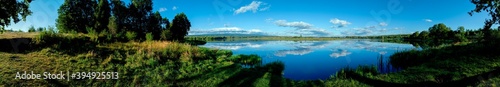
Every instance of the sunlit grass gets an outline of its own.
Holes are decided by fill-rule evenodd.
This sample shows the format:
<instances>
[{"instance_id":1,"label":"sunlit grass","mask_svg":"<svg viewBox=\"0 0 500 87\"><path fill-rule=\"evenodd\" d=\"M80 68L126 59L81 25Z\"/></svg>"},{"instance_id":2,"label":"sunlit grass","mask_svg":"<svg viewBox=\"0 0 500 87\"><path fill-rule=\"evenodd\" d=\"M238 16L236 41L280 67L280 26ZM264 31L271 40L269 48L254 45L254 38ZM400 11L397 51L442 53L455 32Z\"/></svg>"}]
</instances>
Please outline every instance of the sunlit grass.
<instances>
[{"instance_id":1,"label":"sunlit grass","mask_svg":"<svg viewBox=\"0 0 500 87\"><path fill-rule=\"evenodd\" d=\"M234 55L230 50L214 49L199 47L184 43L164 41L128 42L122 42L87 44L82 48L93 47L89 49L75 49L67 47L78 47L77 42L63 42L66 41L90 41L85 34L59 34L52 39L59 42L53 42L47 46L38 46L41 48L24 53L0 52L0 86L8 86L12 85L27 86L143 86L250 86L265 87L269 86L273 87L277 86L296 87L321 87L368 86L373 85L352 77L350 73L355 73L367 78L383 81L396 84L411 84L424 82L437 83L445 83L448 81L454 81L491 71L500 66L500 56L491 53L499 51L498 47L487 46L474 43L457 43L450 45L445 45L421 51L415 50L404 51L396 53L391 59L396 67L403 67L406 69L399 72L384 74L378 73L375 67L371 67L361 66L354 70L350 69L341 70L328 79L322 80L297 81L284 78L281 74L285 67L283 62L274 62L266 64L261 64L262 60L258 55ZM102 71L113 72L120 72L120 80L25 80L13 79L16 72L33 71L36 73L65 71L76 72ZM499 76L492 76L493 78L479 82L479 86L492 86L499 82ZM241 66L252 66L244 68Z\"/></svg>"}]
</instances>

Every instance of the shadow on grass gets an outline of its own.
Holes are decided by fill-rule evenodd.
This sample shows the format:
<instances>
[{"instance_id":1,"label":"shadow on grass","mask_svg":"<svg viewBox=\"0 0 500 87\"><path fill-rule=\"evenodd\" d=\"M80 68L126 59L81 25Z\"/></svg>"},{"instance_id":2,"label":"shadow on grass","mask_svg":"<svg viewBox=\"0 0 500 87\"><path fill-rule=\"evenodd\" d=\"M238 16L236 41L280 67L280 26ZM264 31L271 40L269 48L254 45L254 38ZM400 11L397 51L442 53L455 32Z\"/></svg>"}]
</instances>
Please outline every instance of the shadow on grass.
<instances>
[{"instance_id":1,"label":"shadow on grass","mask_svg":"<svg viewBox=\"0 0 500 87\"><path fill-rule=\"evenodd\" d=\"M444 87L463 86L473 86L477 85L482 81L487 80L493 77L499 76L500 70L500 68L496 68L498 69L489 72L483 73L478 75L472 76L457 80L453 81L450 81L439 83L429 81L416 83L411 83L407 84L403 83L396 83L379 80L366 77L363 76L355 73L347 73L347 75L346 76L353 79L361 82L367 84L374 86L391 87L430 87L428 86L435 87Z\"/></svg>"},{"instance_id":2,"label":"shadow on grass","mask_svg":"<svg viewBox=\"0 0 500 87\"><path fill-rule=\"evenodd\" d=\"M277 61L279 62L272 62L262 66L258 66L251 68L241 70L236 74L233 75L219 84L218 86L221 87L249 87L253 86L257 79L262 78L263 78L264 74L269 73L271 74L271 77L269 85L272 87L282 87L283 85L283 80L282 73L284 69L284 64L285 63Z\"/></svg>"},{"instance_id":3,"label":"shadow on grass","mask_svg":"<svg viewBox=\"0 0 500 87\"><path fill-rule=\"evenodd\" d=\"M10 38L8 39L0 39L0 52L15 53L25 53L32 50L34 48L31 46L32 38Z\"/></svg>"},{"instance_id":4,"label":"shadow on grass","mask_svg":"<svg viewBox=\"0 0 500 87\"><path fill-rule=\"evenodd\" d=\"M115 51L121 51L119 50L115 50L104 48L99 48L97 47L98 43L97 42L93 42L88 40L90 38L86 37L88 38L55 38L54 40L46 41L42 43L35 43L33 39L31 38L18 38L0 39L0 52L13 53L20 53L25 54L27 53L39 51L46 48L50 48L56 51L61 53L66 54L73 56L91 51L95 51L99 54L97 55L106 54L111 54Z\"/></svg>"},{"instance_id":5,"label":"shadow on grass","mask_svg":"<svg viewBox=\"0 0 500 87\"><path fill-rule=\"evenodd\" d=\"M217 86L222 87L249 87L253 86L253 84L257 79L262 77L266 72L258 69L256 68L253 68L249 69L244 69L238 72L222 82Z\"/></svg>"}]
</instances>

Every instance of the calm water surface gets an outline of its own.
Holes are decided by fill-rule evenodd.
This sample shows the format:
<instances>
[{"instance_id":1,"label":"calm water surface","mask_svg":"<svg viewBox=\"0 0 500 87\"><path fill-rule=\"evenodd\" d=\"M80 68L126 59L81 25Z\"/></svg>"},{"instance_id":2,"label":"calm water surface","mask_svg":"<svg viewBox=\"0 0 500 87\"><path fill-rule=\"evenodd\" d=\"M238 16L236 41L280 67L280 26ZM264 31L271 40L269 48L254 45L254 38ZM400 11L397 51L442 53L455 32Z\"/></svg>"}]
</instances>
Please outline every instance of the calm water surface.
<instances>
[{"instance_id":1,"label":"calm water surface","mask_svg":"<svg viewBox=\"0 0 500 87\"><path fill-rule=\"evenodd\" d=\"M269 63L275 61L281 61L285 63L284 77L295 80L306 80L327 79L342 68L348 67L355 68L361 65L373 65L377 66L380 72L384 73L397 71L399 69L393 68L389 63L388 65L389 56L398 51L410 50L411 49L417 49L410 44L387 43L383 42L374 42L370 40L336 40L332 41L242 41L220 42L209 42L202 47L225 49L232 50L234 54L257 54L263 58L263 64Z\"/></svg>"}]
</instances>

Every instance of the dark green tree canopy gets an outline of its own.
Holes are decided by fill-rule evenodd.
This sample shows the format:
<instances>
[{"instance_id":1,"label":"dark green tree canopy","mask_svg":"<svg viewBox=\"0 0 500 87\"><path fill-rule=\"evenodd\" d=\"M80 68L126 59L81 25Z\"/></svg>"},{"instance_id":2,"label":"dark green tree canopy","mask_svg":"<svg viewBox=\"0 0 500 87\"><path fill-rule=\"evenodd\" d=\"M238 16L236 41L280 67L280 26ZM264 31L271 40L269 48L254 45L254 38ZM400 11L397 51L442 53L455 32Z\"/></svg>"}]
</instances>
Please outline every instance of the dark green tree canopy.
<instances>
[{"instance_id":1,"label":"dark green tree canopy","mask_svg":"<svg viewBox=\"0 0 500 87\"><path fill-rule=\"evenodd\" d=\"M96 11L94 15L94 20L96 21L94 25L94 29L98 32L100 32L104 30L107 30L108 22L109 24L109 19L111 15L110 12L111 12L110 9L108 0L99 0L98 5L96 9Z\"/></svg>"},{"instance_id":2,"label":"dark green tree canopy","mask_svg":"<svg viewBox=\"0 0 500 87\"><path fill-rule=\"evenodd\" d=\"M190 22L187 17L184 13L180 13L178 14L174 17L174 18L172 22L173 23L170 29L171 34L172 32L172 37L174 40L178 40L180 41L184 40L184 36L188 35L188 31L189 31L191 26Z\"/></svg>"},{"instance_id":3,"label":"dark green tree canopy","mask_svg":"<svg viewBox=\"0 0 500 87\"><path fill-rule=\"evenodd\" d=\"M12 20L15 23L17 23L22 20L25 21L27 16L31 15L32 13L33 12L29 10L29 3L33 2L31 1L33 0L26 0L22 1L14 0L0 0L0 31L3 31L4 27L9 26ZM21 19L18 17L21 16Z\"/></svg>"},{"instance_id":4,"label":"dark green tree canopy","mask_svg":"<svg viewBox=\"0 0 500 87\"><path fill-rule=\"evenodd\" d=\"M79 32L87 33L87 28L91 28L93 27L95 22L93 20L95 11L94 6L96 6L96 4L95 0L65 0L65 2L60 7L58 10L58 19L56 19L56 25L60 32L68 32L73 30Z\"/></svg>"},{"instance_id":5,"label":"dark green tree canopy","mask_svg":"<svg viewBox=\"0 0 500 87\"><path fill-rule=\"evenodd\" d=\"M430 36L434 36L435 39L449 39L451 35L450 35L452 30L444 24L442 23L438 23L440 24L437 24L429 28Z\"/></svg>"},{"instance_id":6,"label":"dark green tree canopy","mask_svg":"<svg viewBox=\"0 0 500 87\"><path fill-rule=\"evenodd\" d=\"M483 28L484 29L483 31L485 36L484 37L485 39L489 39L491 35L490 30L491 32L491 27L495 24L500 24L500 9L498 9L500 5L500 0L471 0L471 2L477 7L469 12L468 12L472 17L473 13L479 13L483 11L486 11L491 17L491 19L487 19L485 20L485 24ZM499 27L500 29L500 26Z\"/></svg>"}]
</instances>

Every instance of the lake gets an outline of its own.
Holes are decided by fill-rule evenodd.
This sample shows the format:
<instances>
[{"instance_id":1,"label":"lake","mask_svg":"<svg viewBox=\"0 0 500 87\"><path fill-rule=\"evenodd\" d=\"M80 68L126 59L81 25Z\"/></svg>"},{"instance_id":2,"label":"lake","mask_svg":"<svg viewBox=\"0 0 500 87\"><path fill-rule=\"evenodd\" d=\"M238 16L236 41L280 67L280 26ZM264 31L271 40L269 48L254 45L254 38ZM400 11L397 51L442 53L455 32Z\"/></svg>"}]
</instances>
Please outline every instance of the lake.
<instances>
[{"instance_id":1,"label":"lake","mask_svg":"<svg viewBox=\"0 0 500 87\"><path fill-rule=\"evenodd\" d=\"M275 61L281 61L285 64L284 77L295 80L309 80L326 79L341 69L346 67L355 68L361 65L372 65L376 66L380 73L386 73L401 70L391 66L388 62L390 56L396 52L413 49L418 49L410 44L391 43L383 42L378 42L371 40L334 40L332 41L240 41L218 42L208 42L204 45L200 45L203 47L225 49L232 50L234 54L256 54L262 57L262 63L264 64Z\"/></svg>"}]
</instances>

